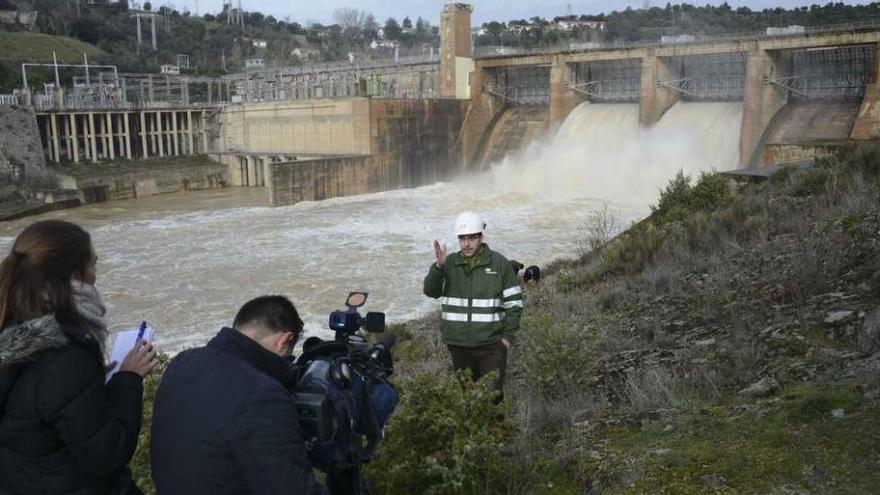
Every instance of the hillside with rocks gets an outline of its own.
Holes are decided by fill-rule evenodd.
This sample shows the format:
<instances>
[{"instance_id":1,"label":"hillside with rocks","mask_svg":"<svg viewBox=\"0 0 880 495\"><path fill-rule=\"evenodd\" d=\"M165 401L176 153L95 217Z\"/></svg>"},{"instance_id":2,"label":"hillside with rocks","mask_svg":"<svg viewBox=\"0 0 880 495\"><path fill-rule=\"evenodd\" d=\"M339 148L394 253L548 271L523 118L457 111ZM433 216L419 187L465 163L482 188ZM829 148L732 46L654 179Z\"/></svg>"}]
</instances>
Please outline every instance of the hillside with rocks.
<instances>
[{"instance_id":1,"label":"hillside with rocks","mask_svg":"<svg viewBox=\"0 0 880 495\"><path fill-rule=\"evenodd\" d=\"M786 169L762 184L734 184L722 175L710 174L691 180L680 175L662 192L652 215L606 243L607 210L588 220L583 242L599 247L578 259L555 263L541 282L527 287L525 316L508 373L506 421L498 422L498 412L478 407L487 395L468 383L449 393L448 353L439 341L439 318L435 316L394 328L402 341L398 349L397 377L405 399L389 428L385 445L370 470L382 493L394 493L395 486L428 493L661 493L876 494L880 475L880 145L847 148L805 171ZM437 431L434 424L460 417L457 427Z\"/></svg>"},{"instance_id":2,"label":"hillside with rocks","mask_svg":"<svg viewBox=\"0 0 880 495\"><path fill-rule=\"evenodd\" d=\"M48 169L40 140L35 117L32 110L19 106L0 106L0 219L11 217L18 213L37 208L44 204L45 191L53 191L58 189L58 180L56 175Z\"/></svg>"}]
</instances>

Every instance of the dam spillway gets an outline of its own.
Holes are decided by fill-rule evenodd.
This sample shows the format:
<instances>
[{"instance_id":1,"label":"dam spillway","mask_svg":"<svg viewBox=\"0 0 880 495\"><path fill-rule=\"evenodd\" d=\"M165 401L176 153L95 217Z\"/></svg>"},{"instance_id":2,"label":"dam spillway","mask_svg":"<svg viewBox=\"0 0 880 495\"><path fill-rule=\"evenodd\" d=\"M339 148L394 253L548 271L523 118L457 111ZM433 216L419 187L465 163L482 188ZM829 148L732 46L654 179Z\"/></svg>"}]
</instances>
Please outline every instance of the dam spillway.
<instances>
[{"instance_id":1,"label":"dam spillway","mask_svg":"<svg viewBox=\"0 0 880 495\"><path fill-rule=\"evenodd\" d=\"M591 197L622 198L637 203L643 209L656 200L658 191L680 170L689 175L712 170L722 171L736 168L738 160L742 104L735 102L679 102L672 107L654 127L645 128L639 124L639 108L637 104L603 104L583 103L571 113L555 134L540 139L520 153L509 155L493 168L496 179L512 190L549 194L586 195Z\"/></svg>"}]
</instances>

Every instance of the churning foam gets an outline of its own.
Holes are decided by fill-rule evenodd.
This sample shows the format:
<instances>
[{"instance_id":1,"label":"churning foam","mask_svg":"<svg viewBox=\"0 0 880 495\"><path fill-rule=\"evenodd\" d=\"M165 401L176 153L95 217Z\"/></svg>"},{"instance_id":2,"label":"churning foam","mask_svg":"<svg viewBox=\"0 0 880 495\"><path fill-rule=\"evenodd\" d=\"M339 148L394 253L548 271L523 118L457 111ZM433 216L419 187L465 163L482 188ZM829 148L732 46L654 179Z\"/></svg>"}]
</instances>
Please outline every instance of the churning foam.
<instances>
[{"instance_id":1,"label":"churning foam","mask_svg":"<svg viewBox=\"0 0 880 495\"><path fill-rule=\"evenodd\" d=\"M656 200L658 191L680 170L693 175L701 171L734 169L738 164L742 103L689 103L679 102L672 107L655 127L645 128L639 125L639 107L635 104L599 104L583 103L572 112L555 134L534 143L523 152L507 158L493 168L497 188L505 190L538 193L557 196L590 196L646 206Z\"/></svg>"}]
</instances>

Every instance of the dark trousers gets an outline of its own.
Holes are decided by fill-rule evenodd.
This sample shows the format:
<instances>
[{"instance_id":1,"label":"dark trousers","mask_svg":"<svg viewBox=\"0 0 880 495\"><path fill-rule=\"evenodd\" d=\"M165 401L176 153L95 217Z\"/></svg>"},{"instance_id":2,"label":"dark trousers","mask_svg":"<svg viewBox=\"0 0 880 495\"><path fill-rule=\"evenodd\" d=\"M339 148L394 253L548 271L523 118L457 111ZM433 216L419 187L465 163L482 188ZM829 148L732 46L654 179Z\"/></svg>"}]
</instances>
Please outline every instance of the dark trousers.
<instances>
[{"instance_id":1,"label":"dark trousers","mask_svg":"<svg viewBox=\"0 0 880 495\"><path fill-rule=\"evenodd\" d=\"M492 371L498 371L498 378L495 383L495 388L499 393L496 403L503 400L503 387L506 373L507 355L507 347L500 341L479 347L447 346L451 355L454 371L469 369L475 382Z\"/></svg>"}]
</instances>

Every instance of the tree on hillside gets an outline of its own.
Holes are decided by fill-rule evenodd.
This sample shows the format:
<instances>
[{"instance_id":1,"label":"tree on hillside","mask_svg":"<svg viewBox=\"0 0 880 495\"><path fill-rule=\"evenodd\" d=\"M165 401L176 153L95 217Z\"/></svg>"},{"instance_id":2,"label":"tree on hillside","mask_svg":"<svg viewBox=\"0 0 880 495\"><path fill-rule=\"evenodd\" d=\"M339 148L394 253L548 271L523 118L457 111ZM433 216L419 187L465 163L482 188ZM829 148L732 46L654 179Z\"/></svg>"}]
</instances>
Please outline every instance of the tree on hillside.
<instances>
[{"instance_id":1,"label":"tree on hillside","mask_svg":"<svg viewBox=\"0 0 880 495\"><path fill-rule=\"evenodd\" d=\"M393 40L398 40L402 34L402 30L396 19L391 17L386 20L384 27L384 35L386 39Z\"/></svg>"},{"instance_id":2,"label":"tree on hillside","mask_svg":"<svg viewBox=\"0 0 880 495\"><path fill-rule=\"evenodd\" d=\"M412 30L413 26L411 19L407 16L403 19L401 27L404 29L408 30Z\"/></svg>"},{"instance_id":3,"label":"tree on hillside","mask_svg":"<svg viewBox=\"0 0 880 495\"><path fill-rule=\"evenodd\" d=\"M363 27L366 36L372 38L376 37L376 33L380 27L375 17L372 13L368 13L365 19Z\"/></svg>"},{"instance_id":4,"label":"tree on hillside","mask_svg":"<svg viewBox=\"0 0 880 495\"><path fill-rule=\"evenodd\" d=\"M418 17L415 27L416 33L422 35L426 34L430 34L430 23L421 17Z\"/></svg>"}]
</instances>

